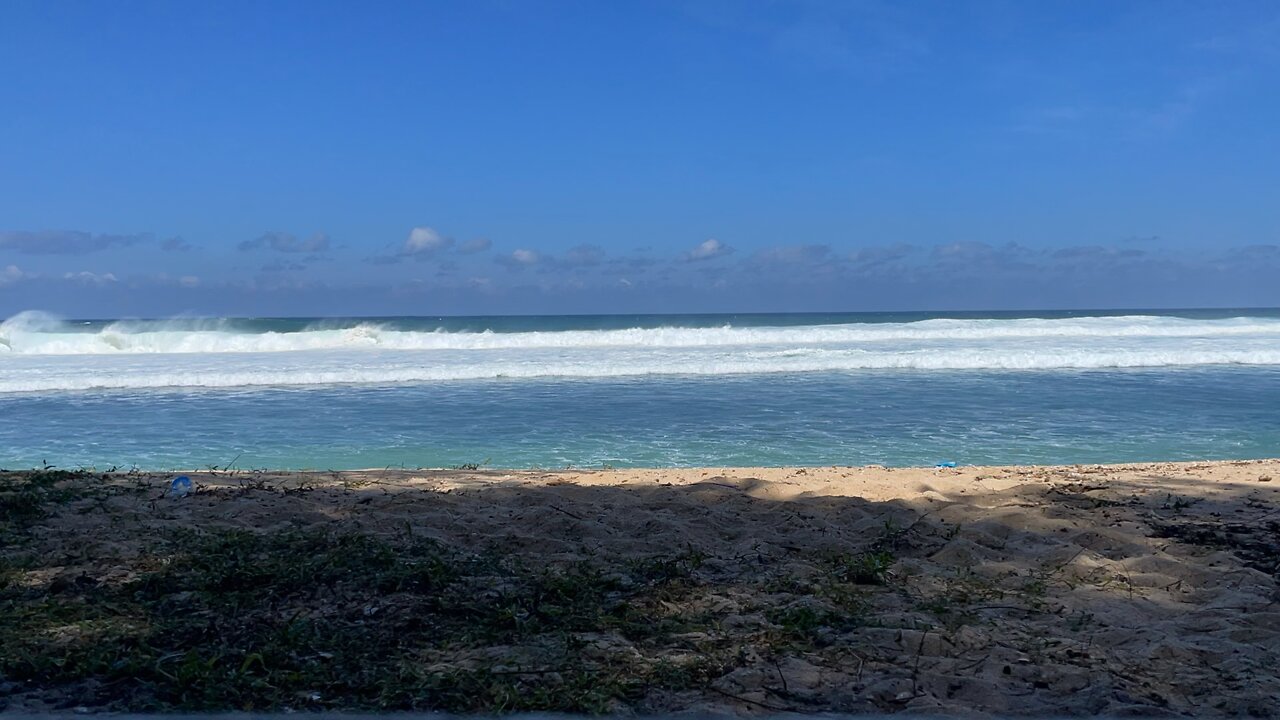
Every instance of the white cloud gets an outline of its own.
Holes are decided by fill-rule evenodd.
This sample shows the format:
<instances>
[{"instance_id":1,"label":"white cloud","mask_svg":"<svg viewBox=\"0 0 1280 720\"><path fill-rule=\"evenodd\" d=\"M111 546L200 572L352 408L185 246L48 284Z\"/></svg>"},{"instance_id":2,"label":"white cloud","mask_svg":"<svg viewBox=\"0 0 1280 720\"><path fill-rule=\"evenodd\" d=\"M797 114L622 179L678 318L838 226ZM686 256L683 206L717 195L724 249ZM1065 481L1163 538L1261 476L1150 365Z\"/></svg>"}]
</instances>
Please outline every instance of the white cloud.
<instances>
[{"instance_id":1,"label":"white cloud","mask_svg":"<svg viewBox=\"0 0 1280 720\"><path fill-rule=\"evenodd\" d=\"M494 258L495 262L513 268L521 268L537 264L541 259L539 254L535 251L527 249L518 249L506 255L501 255Z\"/></svg>"},{"instance_id":2,"label":"white cloud","mask_svg":"<svg viewBox=\"0 0 1280 720\"><path fill-rule=\"evenodd\" d=\"M684 255L685 260L690 262L706 260L727 255L733 252L733 248L716 239L712 238L703 242Z\"/></svg>"},{"instance_id":3,"label":"white cloud","mask_svg":"<svg viewBox=\"0 0 1280 720\"><path fill-rule=\"evenodd\" d=\"M402 255L426 255L447 248L453 244L453 240L442 235L431 227L420 226L412 229L402 248Z\"/></svg>"},{"instance_id":4,"label":"white cloud","mask_svg":"<svg viewBox=\"0 0 1280 720\"><path fill-rule=\"evenodd\" d=\"M10 284L32 277L32 276L24 272L14 264L0 269L0 287Z\"/></svg>"},{"instance_id":5,"label":"white cloud","mask_svg":"<svg viewBox=\"0 0 1280 720\"><path fill-rule=\"evenodd\" d=\"M111 273L104 273L100 274L87 271L82 271L77 273L68 272L63 275L64 279L88 285L102 286L108 284L118 282L118 278Z\"/></svg>"}]
</instances>

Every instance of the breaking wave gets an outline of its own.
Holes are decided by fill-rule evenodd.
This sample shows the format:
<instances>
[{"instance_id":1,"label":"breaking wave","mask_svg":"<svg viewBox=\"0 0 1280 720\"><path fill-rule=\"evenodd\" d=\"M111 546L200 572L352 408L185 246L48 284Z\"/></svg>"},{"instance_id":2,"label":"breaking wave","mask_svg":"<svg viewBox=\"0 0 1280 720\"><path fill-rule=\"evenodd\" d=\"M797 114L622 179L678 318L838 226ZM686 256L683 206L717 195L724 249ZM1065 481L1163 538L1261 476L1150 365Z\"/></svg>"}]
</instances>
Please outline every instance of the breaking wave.
<instances>
[{"instance_id":1,"label":"breaking wave","mask_svg":"<svg viewBox=\"0 0 1280 720\"><path fill-rule=\"evenodd\" d=\"M664 327L594 330L535 329L509 332L408 329L388 323L297 323L285 330L246 327L247 321L215 320L127 321L79 325L38 313L23 313L0 324L0 393L191 387L216 388L404 383L494 379L698 376L898 370L1078 370L1110 368L1164 368L1221 365L1280 366L1280 317L1193 319L1157 316L1089 317L1062 319L933 319L914 322L742 327Z\"/></svg>"},{"instance_id":2,"label":"breaking wave","mask_svg":"<svg viewBox=\"0 0 1280 720\"><path fill-rule=\"evenodd\" d=\"M1033 339L1121 339L1269 337L1280 343L1280 319L1243 317L1217 320L1196 320L1156 316L1095 317L1064 319L935 319L904 323L870 323L784 327L669 327L602 330L548 330L517 332L479 332L403 330L370 322L335 328L320 322L294 331L246 331L234 328L229 320L122 321L87 329L41 313L26 312L0 323L0 353L27 355L77 355L263 353L332 350L486 350L625 348L702 348L789 345L802 346L832 346L890 342L979 341Z\"/></svg>"}]
</instances>

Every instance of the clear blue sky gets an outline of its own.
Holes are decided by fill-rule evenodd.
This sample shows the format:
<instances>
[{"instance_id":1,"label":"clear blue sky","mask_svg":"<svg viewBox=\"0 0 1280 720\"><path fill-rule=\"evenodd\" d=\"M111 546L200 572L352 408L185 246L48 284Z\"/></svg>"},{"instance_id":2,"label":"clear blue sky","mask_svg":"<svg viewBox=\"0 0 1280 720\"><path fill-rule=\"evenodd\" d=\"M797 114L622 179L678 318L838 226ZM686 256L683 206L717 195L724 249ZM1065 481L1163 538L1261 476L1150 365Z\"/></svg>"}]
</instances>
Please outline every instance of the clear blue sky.
<instances>
[{"instance_id":1,"label":"clear blue sky","mask_svg":"<svg viewBox=\"0 0 1280 720\"><path fill-rule=\"evenodd\" d=\"M7 2L0 3L0 315L37 308L78 316L175 314L410 314L516 312L705 311L1280 305L1280 6L1273 2L525 2Z\"/></svg>"}]
</instances>

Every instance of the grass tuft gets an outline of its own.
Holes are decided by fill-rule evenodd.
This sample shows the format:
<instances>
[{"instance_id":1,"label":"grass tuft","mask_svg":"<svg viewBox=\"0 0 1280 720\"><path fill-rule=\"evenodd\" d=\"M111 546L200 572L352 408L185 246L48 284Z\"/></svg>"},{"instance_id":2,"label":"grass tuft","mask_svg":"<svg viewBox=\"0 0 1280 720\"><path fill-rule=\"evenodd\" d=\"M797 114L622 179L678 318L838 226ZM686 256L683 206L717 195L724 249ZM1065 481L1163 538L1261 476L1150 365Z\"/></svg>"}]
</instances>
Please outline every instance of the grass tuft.
<instances>
[{"instance_id":1,"label":"grass tuft","mask_svg":"<svg viewBox=\"0 0 1280 720\"><path fill-rule=\"evenodd\" d=\"M510 557L466 555L408 535L390 540L361 533L312 532L185 531L168 536L155 556L138 564L147 570L126 584L69 581L58 591L21 587L10 581L15 570L0 565L0 676L24 686L56 690L68 703L116 710L165 711L321 709L604 712L662 678L631 656L587 662L583 639L610 633L649 639L685 628L679 618L660 618L658 594L691 587L698 556L688 553L632 565L621 578L584 561L561 567L531 567ZM530 668L502 669L480 651L497 646L523 648Z\"/></svg>"}]
</instances>

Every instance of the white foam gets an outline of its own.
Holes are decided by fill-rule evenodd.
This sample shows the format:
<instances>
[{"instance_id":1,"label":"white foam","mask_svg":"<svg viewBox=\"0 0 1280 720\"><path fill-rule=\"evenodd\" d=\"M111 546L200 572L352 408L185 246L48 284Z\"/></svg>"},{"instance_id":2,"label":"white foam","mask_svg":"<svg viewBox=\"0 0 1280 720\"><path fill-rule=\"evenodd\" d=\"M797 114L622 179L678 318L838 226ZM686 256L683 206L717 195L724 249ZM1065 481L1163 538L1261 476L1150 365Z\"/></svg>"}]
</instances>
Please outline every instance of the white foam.
<instances>
[{"instance_id":1,"label":"white foam","mask_svg":"<svg viewBox=\"0 0 1280 720\"><path fill-rule=\"evenodd\" d=\"M166 322L116 322L95 332L83 332L40 313L22 313L0 324L0 352L28 355L163 354L253 353L361 349L396 350L482 350L560 348L682 348L770 345L833 345L898 341L989 340L1032 338L1171 338L1267 336L1280 340L1280 319L1244 317L1220 320L1198 320L1150 316L1099 317L1068 319L938 319L907 323L878 323L789 327L641 328L606 330L540 331L499 333L487 332L405 331L369 323L338 329L319 326L296 332L239 332L229 329L225 320Z\"/></svg>"},{"instance_id":2,"label":"white foam","mask_svg":"<svg viewBox=\"0 0 1280 720\"><path fill-rule=\"evenodd\" d=\"M1064 353L1057 351L994 352L977 350L929 352L798 354L790 357L636 358L619 358L591 362L584 359L433 364L389 363L346 364L330 357L324 363L275 365L239 362L221 368L148 365L93 369L70 367L36 373L10 374L0 378L0 392L30 392L99 389L208 387L212 388L349 384L386 384L491 379L560 378L612 378L650 376L715 376L776 373L843 372L894 369L931 370L1011 370L1179 367L1206 365L1280 365L1280 350L1226 351L1121 351Z\"/></svg>"},{"instance_id":3,"label":"white foam","mask_svg":"<svg viewBox=\"0 0 1280 720\"><path fill-rule=\"evenodd\" d=\"M759 373L857 372L871 370L1034 370L1204 366L1209 365L1280 365L1280 318L1201 320L1141 316L1039 320L930 320L922 322L781 327L664 328L590 331L483 333L405 331L371 324L345 328L315 327L297 332L237 332L227 321L116 323L89 333L40 314L23 314L0 325L0 393L134 388L304 386L340 384L384 384L492 379L739 375Z\"/></svg>"}]
</instances>

